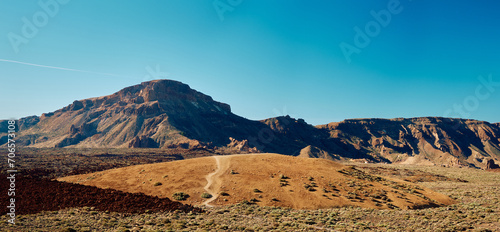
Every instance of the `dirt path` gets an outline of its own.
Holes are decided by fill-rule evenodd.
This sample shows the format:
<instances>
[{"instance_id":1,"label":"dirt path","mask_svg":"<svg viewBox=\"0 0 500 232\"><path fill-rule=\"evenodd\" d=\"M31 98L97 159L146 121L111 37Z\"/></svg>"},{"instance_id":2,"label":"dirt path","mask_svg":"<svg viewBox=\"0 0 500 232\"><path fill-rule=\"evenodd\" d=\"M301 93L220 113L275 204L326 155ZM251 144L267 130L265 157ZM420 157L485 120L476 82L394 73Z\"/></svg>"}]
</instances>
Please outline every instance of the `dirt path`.
<instances>
[{"instance_id":1,"label":"dirt path","mask_svg":"<svg viewBox=\"0 0 500 232\"><path fill-rule=\"evenodd\" d=\"M216 161L217 167L215 171L207 175L206 176L207 184L204 188L204 190L208 193L212 195L212 198L208 199L204 202L203 201L203 205L211 207L213 206L208 204L215 200L219 196L219 192L222 185L222 181L220 180L220 176L221 176L226 172L229 167L230 161L230 157L224 156L213 156Z\"/></svg>"}]
</instances>

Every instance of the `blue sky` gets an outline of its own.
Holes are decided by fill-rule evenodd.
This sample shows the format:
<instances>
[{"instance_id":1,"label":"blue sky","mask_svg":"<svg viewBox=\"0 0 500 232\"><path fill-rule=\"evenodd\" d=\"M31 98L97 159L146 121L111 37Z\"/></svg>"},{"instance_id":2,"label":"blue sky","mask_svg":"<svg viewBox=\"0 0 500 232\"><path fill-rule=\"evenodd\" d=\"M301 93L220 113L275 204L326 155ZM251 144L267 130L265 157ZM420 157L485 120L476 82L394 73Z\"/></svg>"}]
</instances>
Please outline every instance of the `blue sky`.
<instances>
[{"instance_id":1,"label":"blue sky","mask_svg":"<svg viewBox=\"0 0 500 232\"><path fill-rule=\"evenodd\" d=\"M15 118L55 111L76 100L111 94L125 87L158 77L181 81L219 101L230 104L234 113L255 120L287 114L315 125L352 118L382 118L436 116L458 117L500 122L500 27L500 2L408 0L350 1L232 0L210 0L188 1L181 0L149 1L46 0L34 1L0 0L0 95L0 119Z\"/></svg>"}]
</instances>

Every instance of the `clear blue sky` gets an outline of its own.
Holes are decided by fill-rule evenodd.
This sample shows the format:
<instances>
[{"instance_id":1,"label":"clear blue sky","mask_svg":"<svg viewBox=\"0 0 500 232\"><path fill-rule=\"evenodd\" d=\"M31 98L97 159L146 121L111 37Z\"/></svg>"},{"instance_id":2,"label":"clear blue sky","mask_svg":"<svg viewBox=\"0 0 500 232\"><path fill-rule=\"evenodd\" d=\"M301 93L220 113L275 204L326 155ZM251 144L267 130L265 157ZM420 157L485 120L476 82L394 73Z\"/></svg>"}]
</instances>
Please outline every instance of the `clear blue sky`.
<instances>
[{"instance_id":1,"label":"clear blue sky","mask_svg":"<svg viewBox=\"0 0 500 232\"><path fill-rule=\"evenodd\" d=\"M348 1L245 0L241 1L213 0L187 1L183 0L121 1L74 0L69 2L52 0L32 1L0 0L0 119L38 115L62 108L75 100L111 94L123 88L155 77L148 69L168 74L159 77L181 81L219 101L231 104L234 113L252 119L261 119L287 114L316 125L349 118L443 116L470 118L495 122L500 122L500 2L410 0ZM347 43L357 52L343 53ZM378 21L371 13L381 14ZM359 28L364 35L359 35L355 28ZM44 65L53 67L32 66L28 64Z\"/></svg>"}]
</instances>

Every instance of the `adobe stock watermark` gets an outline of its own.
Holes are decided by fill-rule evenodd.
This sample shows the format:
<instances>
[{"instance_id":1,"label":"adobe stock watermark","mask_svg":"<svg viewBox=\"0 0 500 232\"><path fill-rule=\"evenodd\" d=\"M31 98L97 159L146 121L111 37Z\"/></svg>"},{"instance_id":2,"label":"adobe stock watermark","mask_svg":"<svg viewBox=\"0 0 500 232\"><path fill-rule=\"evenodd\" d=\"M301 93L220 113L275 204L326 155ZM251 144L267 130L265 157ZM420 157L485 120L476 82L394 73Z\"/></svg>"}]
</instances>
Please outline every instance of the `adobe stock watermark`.
<instances>
[{"instance_id":1,"label":"adobe stock watermark","mask_svg":"<svg viewBox=\"0 0 500 232\"><path fill-rule=\"evenodd\" d=\"M15 144L17 126L16 124L16 120L8 120L7 143L7 176L8 188L6 192L9 198L7 207L8 211L7 213L8 217L7 222L11 224L15 224L16 216L16 177L17 171L15 163L16 153L16 142Z\"/></svg>"},{"instance_id":2,"label":"adobe stock watermark","mask_svg":"<svg viewBox=\"0 0 500 232\"><path fill-rule=\"evenodd\" d=\"M40 29L44 27L49 23L49 19L55 17L59 12L61 5L65 5L71 0L39 0L38 3L41 9L33 14L30 18L24 17L20 18L23 24L20 33L8 32L7 36L11 45L11 46L16 54L19 53L21 45L26 44L37 35Z\"/></svg>"},{"instance_id":3,"label":"adobe stock watermark","mask_svg":"<svg viewBox=\"0 0 500 232\"><path fill-rule=\"evenodd\" d=\"M481 101L485 101L485 100L489 99L496 90L496 88L500 87L500 81L495 82L493 79L493 75L489 74L487 78L480 76L477 78L480 83L476 87L474 93L465 97L462 103L458 104L453 104L453 107L449 109L444 112L443 117L450 117L454 116L458 118L469 118L472 112L476 111L480 106Z\"/></svg>"},{"instance_id":4,"label":"adobe stock watermark","mask_svg":"<svg viewBox=\"0 0 500 232\"><path fill-rule=\"evenodd\" d=\"M161 71L160 69L160 65L157 64L154 69L150 66L148 66L145 68L148 74L144 76L142 81L149 81L159 79L164 79L168 77L169 75L170 74Z\"/></svg>"},{"instance_id":5,"label":"adobe stock watermark","mask_svg":"<svg viewBox=\"0 0 500 232\"><path fill-rule=\"evenodd\" d=\"M353 29L355 33L352 44L345 42L341 42L339 46L347 62L351 63L352 60L351 57L354 53L356 54L360 54L364 48L370 45L371 41L371 38L377 37L381 32L382 28L386 28L390 23L394 15L400 14L404 9L399 0L389 0L386 9L383 9L377 12L373 10L370 11L370 14L373 18L373 20L366 23L363 29L357 26L356 25Z\"/></svg>"},{"instance_id":6,"label":"adobe stock watermark","mask_svg":"<svg viewBox=\"0 0 500 232\"><path fill-rule=\"evenodd\" d=\"M239 5L244 1L242 0L214 0L212 3L213 6L221 22L225 20L225 18L224 14L227 12L233 12L236 8Z\"/></svg>"}]
</instances>

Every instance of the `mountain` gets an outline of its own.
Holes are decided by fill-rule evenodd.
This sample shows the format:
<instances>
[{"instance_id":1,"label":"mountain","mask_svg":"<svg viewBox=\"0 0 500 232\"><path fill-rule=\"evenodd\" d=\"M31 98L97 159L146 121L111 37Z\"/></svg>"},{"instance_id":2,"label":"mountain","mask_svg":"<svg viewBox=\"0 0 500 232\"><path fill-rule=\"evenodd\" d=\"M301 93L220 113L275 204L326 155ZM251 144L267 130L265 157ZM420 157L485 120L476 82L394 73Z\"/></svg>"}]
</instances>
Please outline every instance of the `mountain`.
<instances>
[{"instance_id":1,"label":"mountain","mask_svg":"<svg viewBox=\"0 0 500 232\"><path fill-rule=\"evenodd\" d=\"M71 104L54 112L23 118L17 121L20 129L17 135L17 145L41 148L46 147L59 147L120 148L124 147L155 148L170 148L179 147L189 149L208 149L224 147L236 152L251 151L257 152L261 151L278 152L290 155L307 144L297 143L278 133L274 133L268 126L265 121L253 121L233 114L229 105L215 101L211 97L192 89L187 85L173 80L156 80L125 88L111 95L75 101ZM7 121L0 121L0 131L7 131ZM6 134L0 134L0 144L6 144ZM315 128L302 121L296 123L313 129Z\"/></svg>"},{"instance_id":2,"label":"mountain","mask_svg":"<svg viewBox=\"0 0 500 232\"><path fill-rule=\"evenodd\" d=\"M318 126L316 128L327 130L332 138L340 139L345 144L350 144L363 153L386 160L391 163L397 162L404 163L429 164L439 164L449 166L472 166L481 167L485 165L488 158L500 159L500 128L496 125L487 122L474 120L431 117L418 118L376 119L354 119Z\"/></svg>"},{"instance_id":3,"label":"mountain","mask_svg":"<svg viewBox=\"0 0 500 232\"><path fill-rule=\"evenodd\" d=\"M316 126L310 125L303 120L284 116L257 121L247 119L232 113L229 105L215 101L211 97L192 89L188 85L172 80L154 80L125 88L111 95L75 101L71 104L54 112L22 118L17 121L19 129L15 140L18 145L33 147L104 148L170 148L205 149L227 153L267 152L306 157L323 158L333 160L355 160L365 162L432 164L451 166L464 166L485 167L488 158L500 161L500 123L492 124L482 121L462 119L427 117L403 119L353 119ZM0 145L7 143L7 121L0 121Z\"/></svg>"},{"instance_id":4,"label":"mountain","mask_svg":"<svg viewBox=\"0 0 500 232\"><path fill-rule=\"evenodd\" d=\"M229 134L236 139L245 135L255 133L263 124L255 121L251 121L232 114L229 105L215 101L210 97L192 89L187 85L176 81L166 80L157 80L143 83L123 89L112 95L76 101L69 105L57 111L45 114L40 117L33 116L19 120L19 128L18 143L26 146L37 147L149 147L158 148L179 146L187 148L200 147L212 144L223 145L229 142Z\"/></svg>"}]
</instances>

